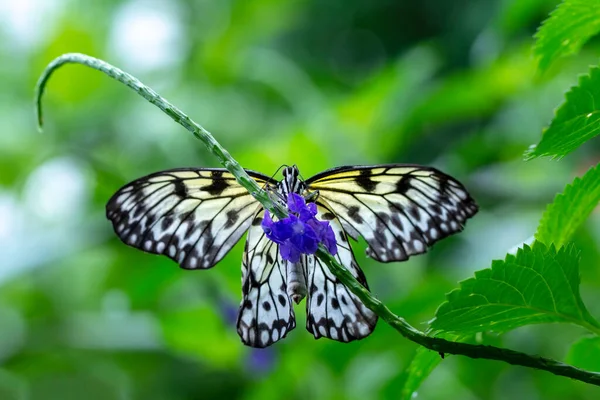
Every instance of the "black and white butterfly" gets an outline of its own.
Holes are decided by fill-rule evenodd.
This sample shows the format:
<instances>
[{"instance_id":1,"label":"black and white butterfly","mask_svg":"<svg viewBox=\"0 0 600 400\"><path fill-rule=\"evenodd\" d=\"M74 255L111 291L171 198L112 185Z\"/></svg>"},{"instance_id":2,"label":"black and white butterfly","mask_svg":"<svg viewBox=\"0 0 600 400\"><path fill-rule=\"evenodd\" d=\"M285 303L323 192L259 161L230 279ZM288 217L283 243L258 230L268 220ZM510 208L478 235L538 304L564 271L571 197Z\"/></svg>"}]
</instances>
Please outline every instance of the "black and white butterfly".
<instances>
[{"instance_id":1,"label":"black and white butterfly","mask_svg":"<svg viewBox=\"0 0 600 400\"><path fill-rule=\"evenodd\" d=\"M266 237L261 225L265 210L225 169L191 168L162 171L136 180L120 189L107 203L107 218L112 221L115 232L124 243L150 253L164 254L186 269L209 269L224 257L244 233L248 231L242 264L242 298L236 327L244 344L255 347L266 347L285 337L296 325L292 299L298 302L306 295L307 328L316 338L325 337L344 342L365 338L376 328L377 316L367 308L314 255L303 255L299 263L293 264L281 258L277 245ZM296 166L284 167L281 182L254 171L246 172L269 191L282 197L291 192L304 196L307 202L316 202L319 220L329 221L335 233L338 249L336 259L364 286L368 288L365 277L355 260L348 239L362 236L368 244L367 255L381 262L402 261L413 255L423 253L435 242L463 229L465 223L479 208L460 182L434 168L405 164L347 166L330 169L303 181Z\"/></svg>"}]
</instances>

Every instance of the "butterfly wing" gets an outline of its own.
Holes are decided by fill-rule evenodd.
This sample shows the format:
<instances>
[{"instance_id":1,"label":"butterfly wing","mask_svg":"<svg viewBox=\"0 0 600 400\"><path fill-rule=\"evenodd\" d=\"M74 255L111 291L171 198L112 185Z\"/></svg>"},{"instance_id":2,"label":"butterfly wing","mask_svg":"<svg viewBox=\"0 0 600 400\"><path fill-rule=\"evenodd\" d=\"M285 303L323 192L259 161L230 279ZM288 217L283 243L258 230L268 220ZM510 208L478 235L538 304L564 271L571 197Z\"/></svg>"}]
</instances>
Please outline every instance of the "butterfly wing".
<instances>
[{"instance_id":1,"label":"butterfly wing","mask_svg":"<svg viewBox=\"0 0 600 400\"><path fill-rule=\"evenodd\" d=\"M327 201L333 211L339 218L346 231L355 239L360 235L365 238L370 247L366 250L368 255L381 262L402 261L413 255L425 252L427 248L439 240L462 230L466 220L477 212L478 207L462 184L451 177L435 169L416 165L399 164L372 166L351 166L335 168L316 175L306 181L310 190L319 190L319 197Z\"/></svg>"},{"instance_id":2,"label":"butterfly wing","mask_svg":"<svg viewBox=\"0 0 600 400\"><path fill-rule=\"evenodd\" d=\"M150 253L163 254L178 262L181 267L187 269L210 268L223 258L249 227L253 216L260 207L259 203L237 182L232 174L223 169L175 169L149 175L123 186L109 201L106 208L107 218L112 221L115 232L124 243ZM261 184L272 183L269 177L250 171L246 171Z\"/></svg>"},{"instance_id":3,"label":"butterfly wing","mask_svg":"<svg viewBox=\"0 0 600 400\"><path fill-rule=\"evenodd\" d=\"M366 337L374 330L377 320L377 315L370 310L333 275L322 261L315 256L305 256L303 260L306 264L308 293L306 305L307 309L307 330L313 334L315 338L326 337L343 342L348 342ZM335 234L338 251L335 257L339 263L347 269L364 287L368 289L366 278L355 260L345 232L340 222L326 203L321 199L317 202L318 208L317 219L322 220L328 220Z\"/></svg>"},{"instance_id":4,"label":"butterfly wing","mask_svg":"<svg viewBox=\"0 0 600 400\"><path fill-rule=\"evenodd\" d=\"M292 302L287 292L287 274L286 263L279 254L279 246L267 238L261 226L264 215L264 210L260 210L252 220L252 224L248 232L242 265L242 288L243 296L239 312L237 324L237 330L244 344L254 347L264 348L285 337L288 332L295 328L296 324Z\"/></svg>"}]
</instances>

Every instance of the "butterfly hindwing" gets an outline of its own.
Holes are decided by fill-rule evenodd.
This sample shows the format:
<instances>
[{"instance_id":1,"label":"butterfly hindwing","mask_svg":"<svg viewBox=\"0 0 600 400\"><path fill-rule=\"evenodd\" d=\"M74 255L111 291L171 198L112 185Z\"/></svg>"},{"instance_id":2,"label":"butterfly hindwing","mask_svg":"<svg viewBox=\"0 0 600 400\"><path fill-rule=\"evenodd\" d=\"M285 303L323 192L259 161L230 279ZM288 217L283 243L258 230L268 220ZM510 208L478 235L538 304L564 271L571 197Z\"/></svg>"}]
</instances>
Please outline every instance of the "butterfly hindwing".
<instances>
[{"instance_id":1,"label":"butterfly hindwing","mask_svg":"<svg viewBox=\"0 0 600 400\"><path fill-rule=\"evenodd\" d=\"M303 257L306 264L308 294L306 299L307 321L307 330L313 334L315 338L326 337L343 342L348 342L366 337L374 330L377 320L377 315L370 310L333 275L327 266L316 256L311 255ZM364 287L368 289L366 278L354 258L349 242L340 222L324 202L319 200L317 219L329 221L336 237L338 253L334 256L338 262L348 270Z\"/></svg>"},{"instance_id":2,"label":"butterfly hindwing","mask_svg":"<svg viewBox=\"0 0 600 400\"><path fill-rule=\"evenodd\" d=\"M317 174L306 181L310 190L319 192L319 197L327 201L332 210L339 218L346 231L355 239L360 235L365 238L370 247L366 250L368 255L381 262L402 261L407 259L412 255L423 253L435 242L463 229L465 221L477 212L477 206L464 187L453 178L433 168L404 164L391 164L374 166L340 167Z\"/></svg>"},{"instance_id":3,"label":"butterfly hindwing","mask_svg":"<svg viewBox=\"0 0 600 400\"><path fill-rule=\"evenodd\" d=\"M255 216L247 236L242 265L242 290L243 296L238 316L237 327L238 333L245 344L253 347L264 348L285 337L288 332L295 328L296 324L292 302L287 292L287 274L286 263L279 254L279 246L267 238L261 226L264 215L264 210L260 210Z\"/></svg>"},{"instance_id":4,"label":"butterfly hindwing","mask_svg":"<svg viewBox=\"0 0 600 400\"><path fill-rule=\"evenodd\" d=\"M163 254L178 262L181 267L186 269L209 268L215 265L232 247L249 227L253 216L260 207L259 203L236 181L233 175L223 169L179 169L155 173L139 179L121 188L107 203L107 217L112 221L114 230L124 243L150 253ZM267 182L270 178L254 172L249 173L261 183Z\"/></svg>"}]
</instances>

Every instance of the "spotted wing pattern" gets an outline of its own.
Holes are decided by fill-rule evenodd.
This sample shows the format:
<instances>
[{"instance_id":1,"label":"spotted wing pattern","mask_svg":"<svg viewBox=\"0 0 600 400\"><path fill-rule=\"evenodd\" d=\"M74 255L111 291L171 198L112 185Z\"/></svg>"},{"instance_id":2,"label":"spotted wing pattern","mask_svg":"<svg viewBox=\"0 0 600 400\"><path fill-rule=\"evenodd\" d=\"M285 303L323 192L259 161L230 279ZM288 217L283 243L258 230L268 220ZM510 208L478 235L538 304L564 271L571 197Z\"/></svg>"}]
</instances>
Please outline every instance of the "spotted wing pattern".
<instances>
[{"instance_id":1,"label":"spotted wing pattern","mask_svg":"<svg viewBox=\"0 0 600 400\"><path fill-rule=\"evenodd\" d=\"M292 302L287 292L287 284L288 280L286 262L280 257L278 245L268 239L260 226L264 215L264 210L260 210L255 216L248 232L242 265L242 290L243 296L238 316L237 331L244 344L259 348L264 348L285 337L288 332L295 328L296 324Z\"/></svg>"},{"instance_id":2,"label":"spotted wing pattern","mask_svg":"<svg viewBox=\"0 0 600 400\"><path fill-rule=\"evenodd\" d=\"M163 254L178 262L181 267L187 269L210 268L222 259L248 228L260 205L242 186L237 183L233 175L223 169L176 169L148 175L124 186L107 203L107 218L111 220L116 233L124 243L150 253ZM251 176L263 184L270 181L270 178L259 173L248 171Z\"/></svg>"},{"instance_id":3,"label":"spotted wing pattern","mask_svg":"<svg viewBox=\"0 0 600 400\"><path fill-rule=\"evenodd\" d=\"M360 235L369 243L367 254L380 262L402 261L407 259L412 255L423 253L437 241L462 230L466 220L477 212L478 207L462 184L451 177L433 168L406 164L389 164L391 165L338 167L318 174L305 181L311 191L319 190L319 197L327 201L333 211L338 217L347 233L355 239Z\"/></svg>"},{"instance_id":4,"label":"spotted wing pattern","mask_svg":"<svg viewBox=\"0 0 600 400\"><path fill-rule=\"evenodd\" d=\"M377 315L370 310L335 277L321 260L314 256L305 256L308 292L306 305L307 309L307 330L313 334L316 338L325 337L343 342L348 342L366 337L374 330L377 320ZM319 213L316 217L321 220L328 220L335 234L338 251L335 257L339 263L347 269L364 287L368 289L366 278L355 260L346 235L339 220L335 216L327 204L322 199L317 202Z\"/></svg>"}]
</instances>

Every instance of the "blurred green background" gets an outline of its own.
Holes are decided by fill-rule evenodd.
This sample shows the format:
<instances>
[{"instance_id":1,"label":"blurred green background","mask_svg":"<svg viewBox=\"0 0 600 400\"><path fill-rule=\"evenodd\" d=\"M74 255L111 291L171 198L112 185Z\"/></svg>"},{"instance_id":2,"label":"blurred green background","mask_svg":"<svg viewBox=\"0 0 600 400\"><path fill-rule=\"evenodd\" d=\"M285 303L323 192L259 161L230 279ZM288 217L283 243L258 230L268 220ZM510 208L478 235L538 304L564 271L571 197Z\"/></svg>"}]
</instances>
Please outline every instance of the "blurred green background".
<instances>
[{"instance_id":1,"label":"blurred green background","mask_svg":"<svg viewBox=\"0 0 600 400\"><path fill-rule=\"evenodd\" d=\"M568 182L599 161L599 143L590 143L560 162L547 160L522 162L523 151L537 141L567 89L597 60L600 41L591 41L578 56L559 61L544 77L537 76L530 51L536 27L557 4L557 0L426 0L418 1L366 0L219 0L107 0L100 2L77 0L1 0L0 5L0 313L0 399L132 399L161 400L220 398L245 399L398 399L405 378L404 371L417 348L382 322L369 338L351 345L315 339L305 331L304 304L297 308L298 328L270 349L256 350L242 346L234 327L240 296L241 243L212 271L183 271L167 258L149 255L121 244L104 215L105 202L121 185L146 174L174 167L215 167L219 164L193 136L128 89L93 70L70 65L59 70L50 81L45 99L45 133L36 132L32 103L34 83L47 63L64 52L82 52L104 59L136 75L207 128L246 167L271 175L282 164L297 164L305 177L337 165L403 162L433 165L462 180L482 207L461 235L444 240L429 253L404 263L380 264L365 258L363 242L354 249L374 293L395 312L423 330L448 290L533 236L544 208ZM448 356L424 383L416 397L426 399L598 399L600 389L545 373L489 361ZM562 324L525 327L501 336L486 333L480 339L488 343L565 360L571 344L584 333L578 328ZM582 295L592 315L600 317L600 223L595 213L574 239L582 252Z\"/></svg>"}]
</instances>

